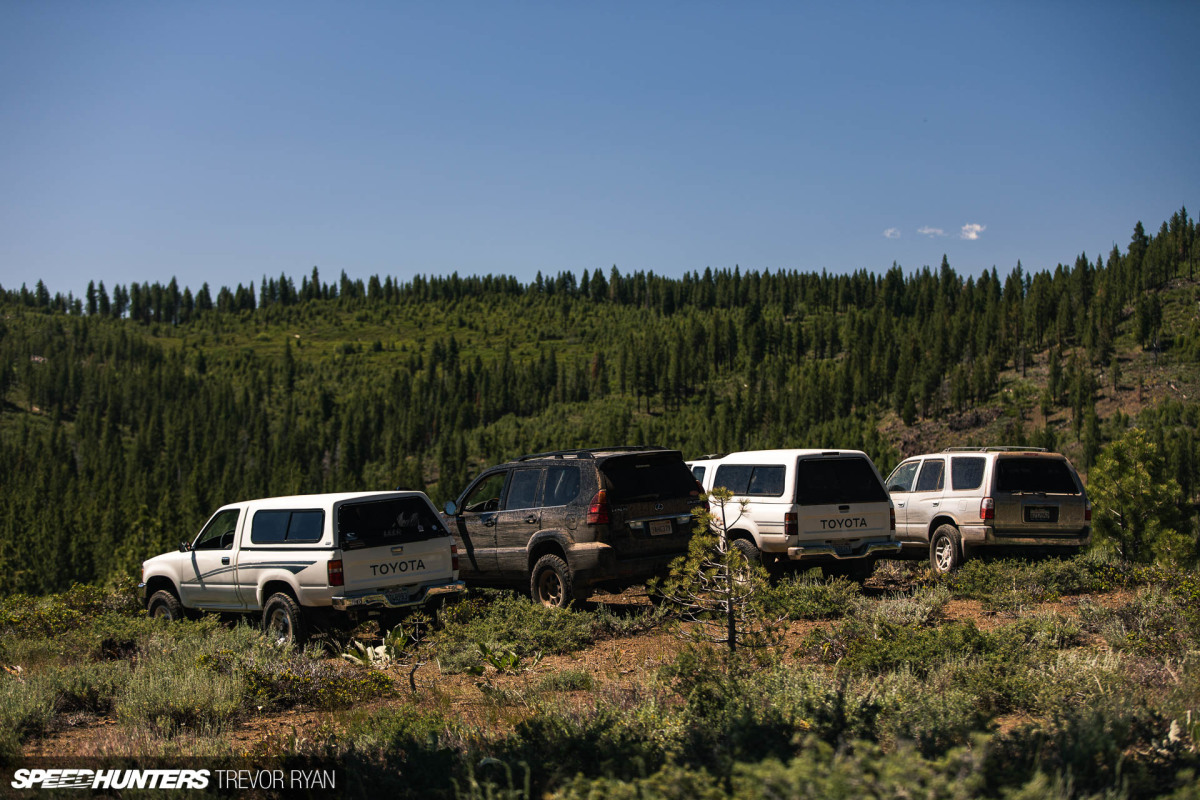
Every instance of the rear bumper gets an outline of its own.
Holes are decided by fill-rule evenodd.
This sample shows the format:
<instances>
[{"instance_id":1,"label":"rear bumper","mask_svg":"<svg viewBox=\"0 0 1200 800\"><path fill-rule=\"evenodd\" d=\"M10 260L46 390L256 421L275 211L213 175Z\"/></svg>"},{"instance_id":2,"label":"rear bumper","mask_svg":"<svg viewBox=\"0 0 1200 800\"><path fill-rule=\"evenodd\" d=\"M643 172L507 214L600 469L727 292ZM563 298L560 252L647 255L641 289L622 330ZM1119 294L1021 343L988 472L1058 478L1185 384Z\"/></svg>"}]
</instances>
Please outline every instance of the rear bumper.
<instances>
[{"instance_id":1,"label":"rear bumper","mask_svg":"<svg viewBox=\"0 0 1200 800\"><path fill-rule=\"evenodd\" d=\"M840 560L851 560L899 554L901 550L901 543L889 540L864 542L857 547L840 546L824 543L815 543L787 548L787 556L789 560L796 561L833 559Z\"/></svg>"},{"instance_id":2,"label":"rear bumper","mask_svg":"<svg viewBox=\"0 0 1200 800\"><path fill-rule=\"evenodd\" d=\"M998 531L991 526L964 526L959 529L963 544L972 547L1086 547L1090 542L1091 527L1087 526L1081 529L1062 533L1032 532L1002 529Z\"/></svg>"},{"instance_id":3,"label":"rear bumper","mask_svg":"<svg viewBox=\"0 0 1200 800\"><path fill-rule=\"evenodd\" d=\"M379 609L386 608L390 609L411 607L423 605L435 597L453 594L461 591L466 587L462 581L453 581L442 584L438 584L421 587L417 592L410 594L404 601L394 597L389 598L388 594L381 592L375 592L356 595L344 595L331 598L331 605L336 610L343 611L374 608Z\"/></svg>"}]
</instances>

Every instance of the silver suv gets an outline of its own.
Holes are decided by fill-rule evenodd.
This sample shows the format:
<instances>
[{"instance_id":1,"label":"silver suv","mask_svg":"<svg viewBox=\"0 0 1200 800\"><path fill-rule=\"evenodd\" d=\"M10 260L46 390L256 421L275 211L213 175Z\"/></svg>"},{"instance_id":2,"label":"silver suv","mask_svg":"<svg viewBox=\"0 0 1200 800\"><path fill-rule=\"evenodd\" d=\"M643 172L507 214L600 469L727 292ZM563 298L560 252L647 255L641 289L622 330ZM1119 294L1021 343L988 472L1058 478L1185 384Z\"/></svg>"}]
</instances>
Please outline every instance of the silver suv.
<instances>
[{"instance_id":1,"label":"silver suv","mask_svg":"<svg viewBox=\"0 0 1200 800\"><path fill-rule=\"evenodd\" d=\"M927 550L932 569L943 574L959 567L969 553L980 549L1073 554L1090 542L1091 506L1076 470L1064 456L1037 448L998 447L976 448L957 447L939 453L916 456L903 461L887 479L886 486L895 507L897 534L907 554Z\"/></svg>"}]
</instances>

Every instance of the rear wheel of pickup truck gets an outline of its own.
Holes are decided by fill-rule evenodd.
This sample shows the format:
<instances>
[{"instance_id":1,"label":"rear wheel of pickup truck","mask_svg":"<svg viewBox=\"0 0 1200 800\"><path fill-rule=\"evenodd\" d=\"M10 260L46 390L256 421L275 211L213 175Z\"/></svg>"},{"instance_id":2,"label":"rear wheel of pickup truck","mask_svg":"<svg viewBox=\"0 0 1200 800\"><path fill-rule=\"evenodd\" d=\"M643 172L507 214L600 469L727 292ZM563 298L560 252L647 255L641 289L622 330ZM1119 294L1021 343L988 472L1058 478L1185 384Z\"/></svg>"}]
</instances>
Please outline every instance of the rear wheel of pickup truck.
<instances>
[{"instance_id":1,"label":"rear wheel of pickup truck","mask_svg":"<svg viewBox=\"0 0 1200 800\"><path fill-rule=\"evenodd\" d=\"M573 597L572 577L568 565L558 555L544 555L536 562L531 572L531 596L533 601L548 607L566 608Z\"/></svg>"},{"instance_id":2,"label":"rear wheel of pickup truck","mask_svg":"<svg viewBox=\"0 0 1200 800\"><path fill-rule=\"evenodd\" d=\"M262 615L262 629L271 641L283 647L298 647L303 644L306 632L302 611L300 607L290 595L283 593L276 593L271 596L264 605Z\"/></svg>"},{"instance_id":3,"label":"rear wheel of pickup truck","mask_svg":"<svg viewBox=\"0 0 1200 800\"><path fill-rule=\"evenodd\" d=\"M937 574L946 574L959 568L963 562L962 548L958 530L952 525L947 524L939 526L935 531L930 542L930 565Z\"/></svg>"},{"instance_id":4,"label":"rear wheel of pickup truck","mask_svg":"<svg viewBox=\"0 0 1200 800\"><path fill-rule=\"evenodd\" d=\"M152 595L147 605L147 608L150 618L165 619L169 621L176 621L184 618L184 610L178 598L171 592L167 590L159 590Z\"/></svg>"}]
</instances>

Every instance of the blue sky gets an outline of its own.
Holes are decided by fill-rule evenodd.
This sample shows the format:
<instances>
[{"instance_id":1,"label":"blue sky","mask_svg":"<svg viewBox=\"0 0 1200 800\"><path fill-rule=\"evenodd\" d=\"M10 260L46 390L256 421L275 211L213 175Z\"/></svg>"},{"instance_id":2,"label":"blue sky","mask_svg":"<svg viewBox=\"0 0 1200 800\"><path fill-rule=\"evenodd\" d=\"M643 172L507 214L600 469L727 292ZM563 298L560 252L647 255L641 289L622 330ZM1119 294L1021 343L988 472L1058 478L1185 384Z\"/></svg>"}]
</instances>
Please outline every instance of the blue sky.
<instances>
[{"instance_id":1,"label":"blue sky","mask_svg":"<svg viewBox=\"0 0 1200 800\"><path fill-rule=\"evenodd\" d=\"M710 267L882 272L895 261L907 270L938 265L944 252L959 273L1046 267L1126 246L1137 219L1151 231L1185 204L1194 219L1200 206L1200 107L1196 47L1200 3L478 3L26 2L0 2L0 285L10 288L43 279L51 290L81 294L88 280L237 284L286 273L297 279L318 265L323 276L505 273L529 280L537 273L618 268L674 275Z\"/></svg>"}]
</instances>

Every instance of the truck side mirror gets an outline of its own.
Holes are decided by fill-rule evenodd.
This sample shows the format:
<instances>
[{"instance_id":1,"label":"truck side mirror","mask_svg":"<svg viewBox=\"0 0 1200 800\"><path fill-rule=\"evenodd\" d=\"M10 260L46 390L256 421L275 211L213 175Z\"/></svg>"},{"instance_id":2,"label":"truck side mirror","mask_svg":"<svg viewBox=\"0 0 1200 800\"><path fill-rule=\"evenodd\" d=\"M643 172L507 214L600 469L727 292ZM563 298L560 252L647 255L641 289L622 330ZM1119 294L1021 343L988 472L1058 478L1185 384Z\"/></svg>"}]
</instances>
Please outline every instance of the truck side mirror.
<instances>
[{"instance_id":1,"label":"truck side mirror","mask_svg":"<svg viewBox=\"0 0 1200 800\"><path fill-rule=\"evenodd\" d=\"M456 516L458 510L456 504L453 500L445 502L444 510L446 515L451 517Z\"/></svg>"},{"instance_id":2,"label":"truck side mirror","mask_svg":"<svg viewBox=\"0 0 1200 800\"><path fill-rule=\"evenodd\" d=\"M188 552L190 549L190 545L185 541L181 541L179 548L179 552Z\"/></svg>"}]
</instances>

